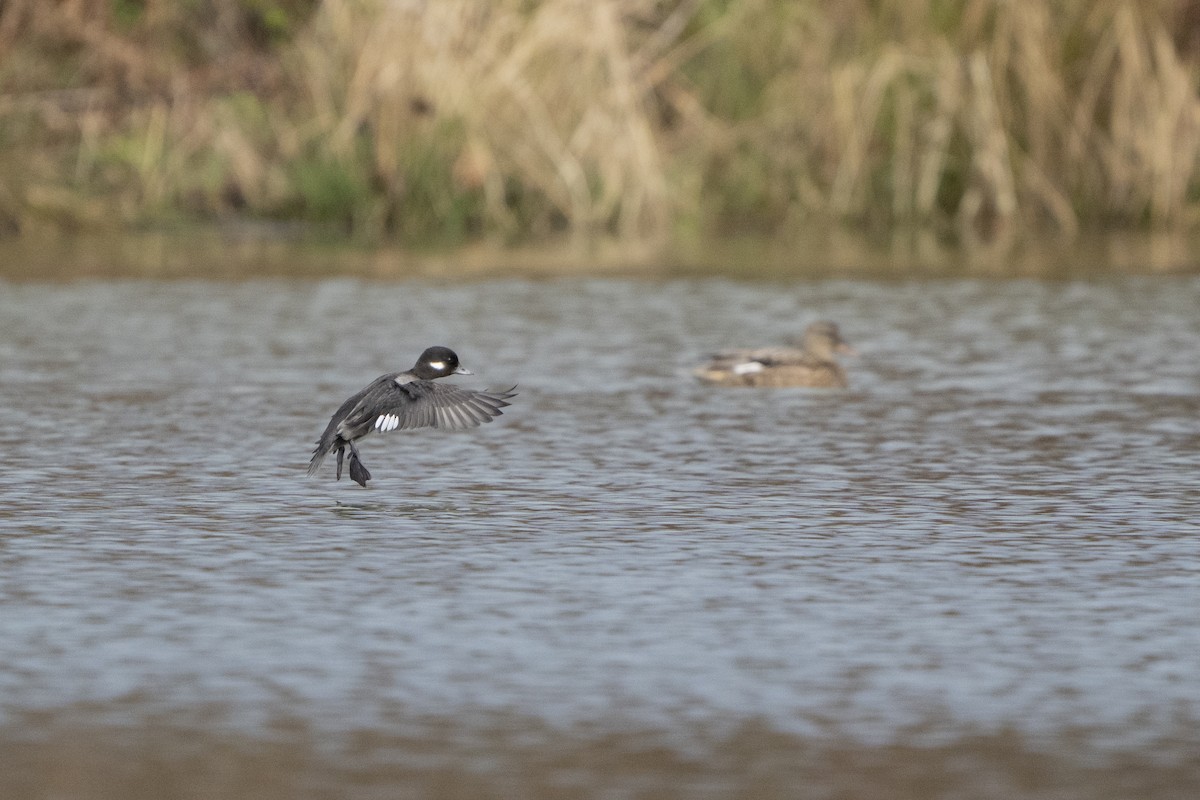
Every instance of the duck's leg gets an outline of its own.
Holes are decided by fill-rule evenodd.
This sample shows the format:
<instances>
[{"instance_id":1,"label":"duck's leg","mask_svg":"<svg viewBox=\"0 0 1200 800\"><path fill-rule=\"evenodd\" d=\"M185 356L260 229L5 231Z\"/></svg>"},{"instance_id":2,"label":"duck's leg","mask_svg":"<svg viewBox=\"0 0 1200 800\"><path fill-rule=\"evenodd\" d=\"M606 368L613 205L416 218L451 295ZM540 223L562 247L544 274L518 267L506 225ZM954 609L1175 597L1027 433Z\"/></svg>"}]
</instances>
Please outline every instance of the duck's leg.
<instances>
[{"instance_id":1,"label":"duck's leg","mask_svg":"<svg viewBox=\"0 0 1200 800\"><path fill-rule=\"evenodd\" d=\"M356 482L361 486L365 487L367 481L371 479L371 475L362 463L357 450L352 442L347 442L350 448L349 471L350 478Z\"/></svg>"},{"instance_id":2,"label":"duck's leg","mask_svg":"<svg viewBox=\"0 0 1200 800\"><path fill-rule=\"evenodd\" d=\"M349 473L351 478L361 486L365 487L367 482L371 477L369 471L364 467L359 459L352 454L349 461Z\"/></svg>"}]
</instances>

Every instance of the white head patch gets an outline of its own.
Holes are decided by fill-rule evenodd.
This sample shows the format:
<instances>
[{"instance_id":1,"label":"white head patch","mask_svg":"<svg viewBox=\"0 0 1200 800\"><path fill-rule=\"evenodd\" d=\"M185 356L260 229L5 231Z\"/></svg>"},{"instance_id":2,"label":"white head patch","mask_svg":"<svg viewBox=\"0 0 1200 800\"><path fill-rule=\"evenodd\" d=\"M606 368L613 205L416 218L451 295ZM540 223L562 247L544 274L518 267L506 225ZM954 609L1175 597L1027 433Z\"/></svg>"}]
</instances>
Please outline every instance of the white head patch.
<instances>
[{"instance_id":1,"label":"white head patch","mask_svg":"<svg viewBox=\"0 0 1200 800\"><path fill-rule=\"evenodd\" d=\"M761 362L755 361L750 361L733 365L733 372L737 375L742 375L754 373L762 371L765 367Z\"/></svg>"},{"instance_id":2,"label":"white head patch","mask_svg":"<svg viewBox=\"0 0 1200 800\"><path fill-rule=\"evenodd\" d=\"M445 362L441 361L432 361L427 364L434 369L439 371L444 370L446 366Z\"/></svg>"}]
</instances>

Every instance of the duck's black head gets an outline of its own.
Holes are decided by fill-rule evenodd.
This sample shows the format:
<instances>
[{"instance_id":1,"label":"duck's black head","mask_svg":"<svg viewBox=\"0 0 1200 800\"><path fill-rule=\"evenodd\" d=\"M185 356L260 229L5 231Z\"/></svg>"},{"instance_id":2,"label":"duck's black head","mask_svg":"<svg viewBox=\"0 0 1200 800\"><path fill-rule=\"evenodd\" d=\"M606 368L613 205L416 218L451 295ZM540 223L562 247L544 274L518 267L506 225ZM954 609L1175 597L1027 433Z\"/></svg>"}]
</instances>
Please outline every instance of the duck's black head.
<instances>
[{"instance_id":1,"label":"duck's black head","mask_svg":"<svg viewBox=\"0 0 1200 800\"><path fill-rule=\"evenodd\" d=\"M424 351L411 371L418 379L430 380L456 374L473 374L460 365L459 359L455 352L446 347L435 346L429 348Z\"/></svg>"}]
</instances>

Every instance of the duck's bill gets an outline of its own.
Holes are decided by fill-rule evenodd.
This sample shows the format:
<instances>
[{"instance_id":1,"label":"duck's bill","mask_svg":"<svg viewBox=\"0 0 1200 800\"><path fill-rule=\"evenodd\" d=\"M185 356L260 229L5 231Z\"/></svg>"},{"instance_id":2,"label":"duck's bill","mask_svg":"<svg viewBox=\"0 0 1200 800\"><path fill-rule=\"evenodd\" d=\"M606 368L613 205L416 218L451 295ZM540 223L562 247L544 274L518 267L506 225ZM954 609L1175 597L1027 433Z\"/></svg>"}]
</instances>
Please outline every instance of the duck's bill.
<instances>
[{"instance_id":1,"label":"duck's bill","mask_svg":"<svg viewBox=\"0 0 1200 800\"><path fill-rule=\"evenodd\" d=\"M460 366L452 374L467 375L473 375L474 373L464 367Z\"/></svg>"}]
</instances>

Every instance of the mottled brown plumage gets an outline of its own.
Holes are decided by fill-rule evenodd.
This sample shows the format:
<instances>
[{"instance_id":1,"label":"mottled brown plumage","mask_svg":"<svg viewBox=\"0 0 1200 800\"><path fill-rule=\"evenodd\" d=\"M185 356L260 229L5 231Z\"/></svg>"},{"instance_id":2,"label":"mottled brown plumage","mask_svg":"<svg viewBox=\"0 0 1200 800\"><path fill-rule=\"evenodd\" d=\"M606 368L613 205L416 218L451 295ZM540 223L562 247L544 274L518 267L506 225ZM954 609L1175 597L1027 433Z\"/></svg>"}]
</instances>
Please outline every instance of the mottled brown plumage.
<instances>
[{"instance_id":1,"label":"mottled brown plumage","mask_svg":"<svg viewBox=\"0 0 1200 800\"><path fill-rule=\"evenodd\" d=\"M847 386L846 373L836 360L837 353L854 353L853 349L841 338L837 325L826 320L810 324L796 346L725 350L714 354L709 361L694 371L695 376L704 383L720 386L733 387L781 388L787 387L842 388Z\"/></svg>"}]
</instances>

